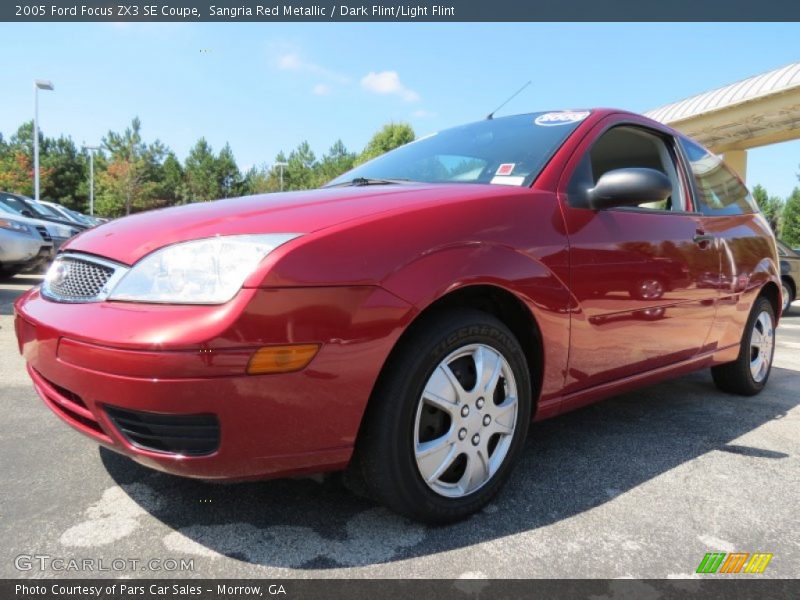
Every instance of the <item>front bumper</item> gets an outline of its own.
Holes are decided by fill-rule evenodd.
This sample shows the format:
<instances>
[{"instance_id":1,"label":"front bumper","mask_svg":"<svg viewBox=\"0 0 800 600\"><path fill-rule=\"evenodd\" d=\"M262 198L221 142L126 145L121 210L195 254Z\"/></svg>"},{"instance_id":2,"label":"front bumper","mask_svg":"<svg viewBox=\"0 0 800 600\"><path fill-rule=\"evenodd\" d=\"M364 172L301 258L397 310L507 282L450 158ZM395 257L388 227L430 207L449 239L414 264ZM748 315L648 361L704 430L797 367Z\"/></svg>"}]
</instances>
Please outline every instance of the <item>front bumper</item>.
<instances>
[{"instance_id":1,"label":"front bumper","mask_svg":"<svg viewBox=\"0 0 800 600\"><path fill-rule=\"evenodd\" d=\"M0 266L5 265L33 265L38 261L45 260L52 257L53 252L53 248L52 244L43 242L40 238L36 238L22 233L4 230L3 232L0 255Z\"/></svg>"},{"instance_id":2,"label":"front bumper","mask_svg":"<svg viewBox=\"0 0 800 600\"><path fill-rule=\"evenodd\" d=\"M349 461L361 418L376 378L390 350L410 316L408 305L380 288L362 286L349 288L302 288L279 290L243 290L230 307L172 307L104 302L93 304L59 304L43 299L36 288L17 300L15 325L20 349L37 392L50 409L69 425L107 447L152 468L179 475L211 479L253 479L343 468ZM159 418L210 416L218 423L218 439L212 451L198 455L142 447L141 439L133 439L113 417L118 409L143 412ZM312 362L302 371L273 375L247 376L245 367L254 350L265 345L316 342L322 346ZM200 424L208 434L209 421Z\"/></svg>"},{"instance_id":3,"label":"front bumper","mask_svg":"<svg viewBox=\"0 0 800 600\"><path fill-rule=\"evenodd\" d=\"M53 236L51 236L55 252L58 252L63 244L64 244L72 238L68 238Z\"/></svg>"}]
</instances>

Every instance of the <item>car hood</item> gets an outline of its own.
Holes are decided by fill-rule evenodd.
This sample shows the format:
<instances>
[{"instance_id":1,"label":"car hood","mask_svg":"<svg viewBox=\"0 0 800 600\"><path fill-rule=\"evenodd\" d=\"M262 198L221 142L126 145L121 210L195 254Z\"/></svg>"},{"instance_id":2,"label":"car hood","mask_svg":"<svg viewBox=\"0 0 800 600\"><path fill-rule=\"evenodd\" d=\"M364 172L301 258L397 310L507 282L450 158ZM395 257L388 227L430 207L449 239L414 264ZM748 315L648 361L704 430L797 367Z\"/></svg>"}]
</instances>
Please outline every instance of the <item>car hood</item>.
<instances>
[{"instance_id":1,"label":"car hood","mask_svg":"<svg viewBox=\"0 0 800 600\"><path fill-rule=\"evenodd\" d=\"M422 184L395 184L321 189L296 192L252 196L186 205L142 213L110 222L84 232L65 245L64 249L95 254L126 264L132 264L151 252L169 244L221 235L272 233L310 233L348 221L384 212L473 195L490 195L506 193L511 189L505 186Z\"/></svg>"}]
</instances>

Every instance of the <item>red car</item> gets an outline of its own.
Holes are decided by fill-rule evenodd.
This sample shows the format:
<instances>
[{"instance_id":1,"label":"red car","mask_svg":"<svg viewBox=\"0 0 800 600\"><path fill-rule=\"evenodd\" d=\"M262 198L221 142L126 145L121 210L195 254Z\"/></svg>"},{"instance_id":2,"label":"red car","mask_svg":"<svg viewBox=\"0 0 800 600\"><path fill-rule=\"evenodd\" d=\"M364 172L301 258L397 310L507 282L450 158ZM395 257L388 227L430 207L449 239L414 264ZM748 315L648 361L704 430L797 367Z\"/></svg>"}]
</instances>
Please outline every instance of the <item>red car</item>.
<instances>
[{"instance_id":1,"label":"red car","mask_svg":"<svg viewBox=\"0 0 800 600\"><path fill-rule=\"evenodd\" d=\"M530 421L549 418L614 394L709 366L719 389L748 396L760 392L769 376L782 297L775 240L742 182L715 156L682 135L644 117L611 109L528 114L480 121L423 138L358 167L319 190L231 199L140 214L91 229L67 243L41 285L16 301L16 334L37 392L58 417L100 443L143 464L172 474L211 479L252 479L348 468L374 498L403 515L430 522L450 522L478 510L497 492L521 454Z\"/></svg>"}]
</instances>

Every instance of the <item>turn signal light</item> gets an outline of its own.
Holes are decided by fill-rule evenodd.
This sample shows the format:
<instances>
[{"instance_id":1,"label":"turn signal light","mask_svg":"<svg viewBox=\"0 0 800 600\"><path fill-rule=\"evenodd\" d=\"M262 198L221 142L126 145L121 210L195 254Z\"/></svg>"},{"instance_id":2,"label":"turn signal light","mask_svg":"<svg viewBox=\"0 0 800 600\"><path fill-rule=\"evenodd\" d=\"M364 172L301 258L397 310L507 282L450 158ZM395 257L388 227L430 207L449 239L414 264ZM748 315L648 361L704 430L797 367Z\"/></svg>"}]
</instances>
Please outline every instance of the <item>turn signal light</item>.
<instances>
[{"instance_id":1,"label":"turn signal light","mask_svg":"<svg viewBox=\"0 0 800 600\"><path fill-rule=\"evenodd\" d=\"M303 344L301 345L266 346L259 349L251 356L247 369L247 373L252 375L274 373L283 373L301 370L309 364L319 350L319 344Z\"/></svg>"}]
</instances>

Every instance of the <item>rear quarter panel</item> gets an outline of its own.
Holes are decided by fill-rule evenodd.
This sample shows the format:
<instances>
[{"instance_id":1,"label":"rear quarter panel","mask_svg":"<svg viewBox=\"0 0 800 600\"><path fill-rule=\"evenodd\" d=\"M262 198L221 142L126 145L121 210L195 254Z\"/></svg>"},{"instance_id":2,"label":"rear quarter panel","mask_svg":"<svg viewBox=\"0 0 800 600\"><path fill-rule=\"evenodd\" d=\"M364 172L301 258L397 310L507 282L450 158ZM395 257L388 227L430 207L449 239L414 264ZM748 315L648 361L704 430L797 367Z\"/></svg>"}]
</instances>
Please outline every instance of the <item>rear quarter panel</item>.
<instances>
[{"instance_id":1,"label":"rear quarter panel","mask_svg":"<svg viewBox=\"0 0 800 600\"><path fill-rule=\"evenodd\" d=\"M761 214L704 217L707 232L717 237L721 248L720 281L720 296L713 330L709 339L723 352L714 358L718 362L735 360L747 320L753 304L765 285L771 282L779 285L780 278L776 245L768 224Z\"/></svg>"}]
</instances>

